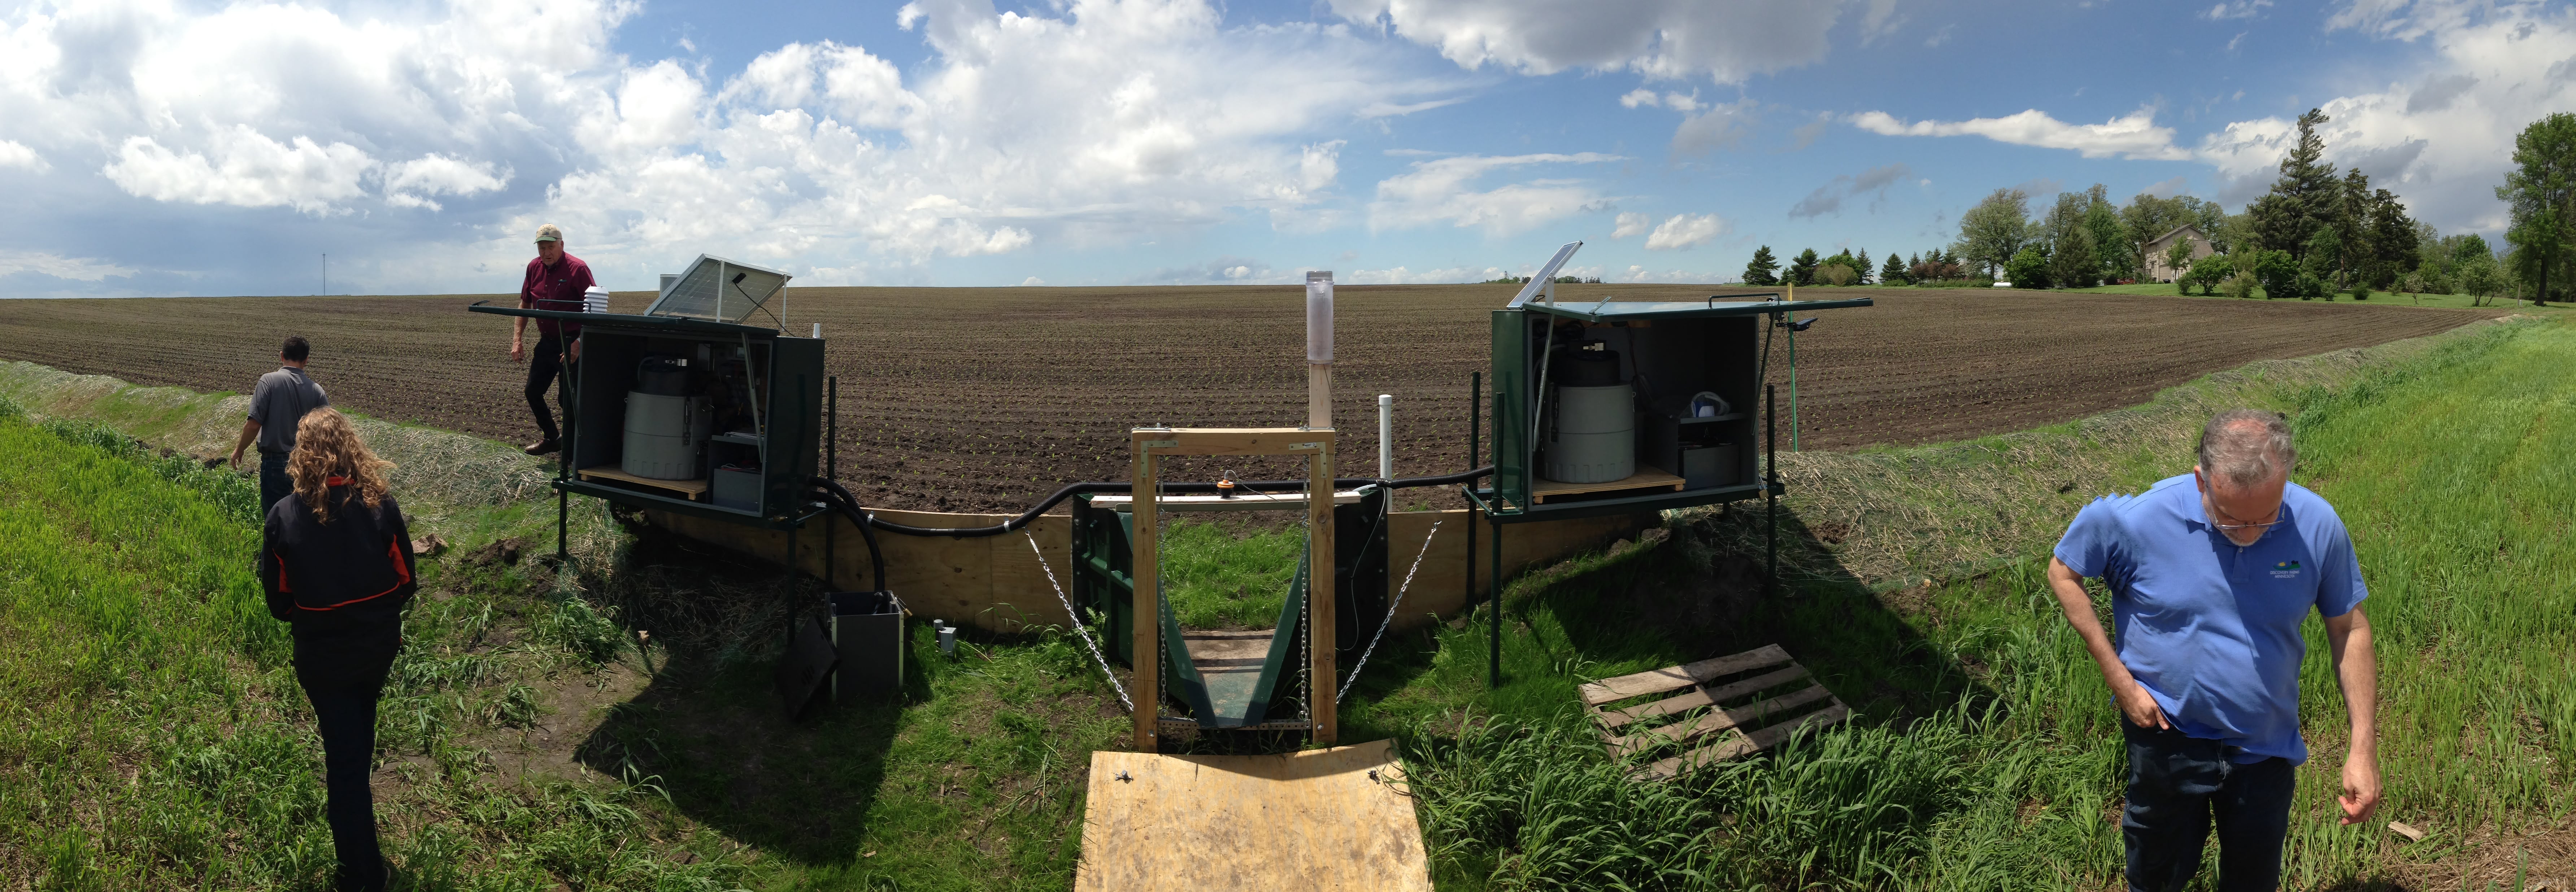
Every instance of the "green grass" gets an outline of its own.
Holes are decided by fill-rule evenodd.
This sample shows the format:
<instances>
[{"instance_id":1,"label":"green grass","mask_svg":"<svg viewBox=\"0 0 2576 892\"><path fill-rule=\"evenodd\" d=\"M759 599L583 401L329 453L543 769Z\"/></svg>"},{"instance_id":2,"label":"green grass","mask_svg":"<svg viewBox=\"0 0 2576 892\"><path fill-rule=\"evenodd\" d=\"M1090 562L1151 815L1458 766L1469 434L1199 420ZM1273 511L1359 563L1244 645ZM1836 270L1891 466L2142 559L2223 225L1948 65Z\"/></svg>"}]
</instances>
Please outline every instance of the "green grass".
<instances>
[{"instance_id":1,"label":"green grass","mask_svg":"<svg viewBox=\"0 0 2576 892\"><path fill-rule=\"evenodd\" d=\"M2378 292L2374 291L2365 303L2376 305L2389 305L2446 308L2472 308L2473 299L2464 293L2451 295ZM2169 283L2142 283L2127 285L2110 285L2078 289L2059 289L2072 293L2176 295L2175 287ZM2532 310L2547 312L2565 309L2560 303L2537 307L2526 301L2518 302L2512 299L2490 297L2477 302L2478 307ZM2196 284L2187 296L2232 299L2223 293L2204 295ZM2346 303L2354 302L2348 291L2331 296L2332 302ZM2257 287L2250 299L2263 299L2264 291Z\"/></svg>"},{"instance_id":2,"label":"green grass","mask_svg":"<svg viewBox=\"0 0 2576 892\"><path fill-rule=\"evenodd\" d=\"M1399 689L1350 711L1351 724L1404 732L1444 887L1479 888L1894 886L1904 888L2060 888L2111 884L2121 860L2117 829L2104 818L2117 796L2118 735L2106 688L2059 614L2039 571L2047 542L2033 537L2019 559L1921 591L1872 593L1855 581L1808 577L1788 599L1758 600L1694 626L1688 606L1714 597L1699 542L1728 539L1722 518L1677 527L1663 545L1590 558L1515 583L1506 602L1502 689L1482 695L1484 629L1447 630ZM2552 826L2576 809L2576 669L2576 621L2565 600L2576 579L2576 546L2560 527L2576 510L2576 474L2563 459L2576 434L2576 331L2564 325L2495 326L2337 388L2292 391L2306 480L2340 508L2361 554L2381 656L2381 753L2389 797L2381 816L2433 830L2427 843L2398 851L2380 826L2338 827L2331 798L2340 759L2342 714L2318 624L2311 620L2302 707L2315 757L2302 769L2287 866L2292 886L2306 888L2464 860L2496 835ZM1758 641L1780 642L1866 717L1854 726L1664 791L1639 792L1571 714L1574 682L1743 648ZM2139 469L2122 487L2133 490L2190 462L2180 450L2160 470ZM1458 709L1495 715L1495 725L1459 725Z\"/></svg>"},{"instance_id":3,"label":"green grass","mask_svg":"<svg viewBox=\"0 0 2576 892\"><path fill-rule=\"evenodd\" d=\"M1258 629L1274 627L1307 542L1302 524L1273 529L1181 518L1164 525L1158 545L1163 576L1176 618L1183 627L1197 629Z\"/></svg>"},{"instance_id":4,"label":"green grass","mask_svg":"<svg viewBox=\"0 0 2576 892\"><path fill-rule=\"evenodd\" d=\"M2483 326L2419 345L2258 367L2171 390L2154 405L2025 434L1921 449L1794 457L1786 595L1764 593L1745 511L1682 511L1638 541L1536 570L1506 586L1500 689L1485 685L1489 610L1384 642L1343 710L1343 740L1399 739L1442 889L2099 888L2115 883L2119 746L2107 692L2040 579L2040 562L2073 503L2187 468L2190 433L2212 404L2291 408L2304 454L2298 477L2333 501L2354 532L2382 653L2382 751L2390 818L2430 829L2428 842L2397 849L2382 828L2333 826L2341 709L2313 622L2303 705L2316 757L2302 770L2289 865L2295 889L2440 874L2576 813L2576 613L2576 545L2561 527L2576 511L2576 327L2555 321ZM520 501L438 511L461 552L428 563L378 733L392 791L378 806L408 889L1068 889L1084 832L1082 792L1090 751L1121 745L1127 718L1079 643L1052 629L1005 637L971 632L950 657L916 629L909 690L899 702L840 705L791 722L767 688L780 600L775 572L595 524L591 556L568 572L460 560L487 537L545 532L552 518ZM145 455L113 430L0 418L0 842L0 873L50 889L316 888L327 853L310 719L286 668L283 630L257 607L243 479ZM1581 681L1780 643L1861 714L1854 723L1674 784L1630 783L1574 710ZM1301 541L1293 534L1191 522L1166 529L1166 567L1189 624L1268 626ZM576 739L519 746L578 716Z\"/></svg>"}]
</instances>

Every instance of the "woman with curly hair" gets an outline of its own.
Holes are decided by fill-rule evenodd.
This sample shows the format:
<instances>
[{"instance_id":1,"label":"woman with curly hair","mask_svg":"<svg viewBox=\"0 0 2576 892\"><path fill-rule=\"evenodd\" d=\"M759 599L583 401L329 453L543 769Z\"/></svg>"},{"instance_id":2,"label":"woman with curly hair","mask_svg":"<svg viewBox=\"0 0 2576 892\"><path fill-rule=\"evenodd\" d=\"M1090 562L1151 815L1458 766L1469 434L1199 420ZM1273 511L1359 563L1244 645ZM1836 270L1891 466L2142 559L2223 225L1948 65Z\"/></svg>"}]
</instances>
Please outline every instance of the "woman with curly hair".
<instances>
[{"instance_id":1,"label":"woman with curly hair","mask_svg":"<svg viewBox=\"0 0 2576 892\"><path fill-rule=\"evenodd\" d=\"M326 813L339 863L338 886L341 890L381 890L388 881L378 845L369 784L378 696L401 644L401 610L417 589L407 523L388 488L385 472L394 466L371 453L345 416L330 408L317 408L301 418L287 468L293 491L272 506L266 517L260 568L271 615L292 625L295 673L314 710L325 755Z\"/></svg>"}]
</instances>

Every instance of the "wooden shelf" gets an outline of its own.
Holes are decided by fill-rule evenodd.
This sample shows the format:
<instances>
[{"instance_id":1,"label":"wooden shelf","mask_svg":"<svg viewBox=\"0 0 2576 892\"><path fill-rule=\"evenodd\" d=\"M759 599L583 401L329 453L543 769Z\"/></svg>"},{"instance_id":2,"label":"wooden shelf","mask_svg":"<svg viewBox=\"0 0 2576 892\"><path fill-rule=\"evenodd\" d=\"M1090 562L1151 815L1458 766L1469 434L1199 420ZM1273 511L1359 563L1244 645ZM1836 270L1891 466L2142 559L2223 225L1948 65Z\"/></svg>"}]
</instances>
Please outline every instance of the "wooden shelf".
<instances>
[{"instance_id":1,"label":"wooden shelf","mask_svg":"<svg viewBox=\"0 0 2576 892\"><path fill-rule=\"evenodd\" d=\"M1530 491L1534 501L1543 504L1555 498L1577 495L1629 490L1679 491L1685 483L1683 478L1663 471L1641 465L1636 473L1620 480L1595 483L1568 483L1543 479L1533 479Z\"/></svg>"},{"instance_id":2,"label":"wooden shelf","mask_svg":"<svg viewBox=\"0 0 2576 892\"><path fill-rule=\"evenodd\" d=\"M585 481L606 480L667 490L679 493L691 501L704 501L712 486L708 479L668 480L641 477L623 472L620 467L611 464L576 471L576 476Z\"/></svg>"}]
</instances>

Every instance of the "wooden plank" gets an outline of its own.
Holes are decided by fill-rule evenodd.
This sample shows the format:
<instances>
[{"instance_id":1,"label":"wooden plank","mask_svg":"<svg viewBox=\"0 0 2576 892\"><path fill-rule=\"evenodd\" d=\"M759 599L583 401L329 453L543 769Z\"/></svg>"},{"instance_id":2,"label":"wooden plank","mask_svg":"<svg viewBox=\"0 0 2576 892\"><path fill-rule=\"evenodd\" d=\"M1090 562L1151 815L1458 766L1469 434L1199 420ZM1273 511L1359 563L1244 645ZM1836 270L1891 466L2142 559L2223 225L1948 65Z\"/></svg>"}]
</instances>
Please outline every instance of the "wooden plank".
<instances>
[{"instance_id":1,"label":"wooden plank","mask_svg":"<svg viewBox=\"0 0 2576 892\"><path fill-rule=\"evenodd\" d=\"M1150 753L1158 750L1159 734L1157 721L1162 697L1158 687L1162 672L1155 670L1162 653L1158 604L1159 587L1158 524L1155 501L1149 499L1135 506L1131 553L1132 607L1132 704L1132 745L1139 751ZM1154 456L1139 443L1132 455L1130 480L1150 493L1157 477Z\"/></svg>"},{"instance_id":2,"label":"wooden plank","mask_svg":"<svg viewBox=\"0 0 2576 892\"><path fill-rule=\"evenodd\" d=\"M1091 759L1075 889L1081 892L1195 892L1305 890L1429 892L1432 888L1419 826L1389 741L1274 756L1169 756L1097 750Z\"/></svg>"},{"instance_id":3,"label":"wooden plank","mask_svg":"<svg viewBox=\"0 0 2576 892\"><path fill-rule=\"evenodd\" d=\"M1171 428L1171 429L1131 429L1131 448L1150 454L1202 456L1246 455L1308 455L1328 451L1335 432L1330 429L1282 428Z\"/></svg>"},{"instance_id":4,"label":"wooden plank","mask_svg":"<svg viewBox=\"0 0 2576 892\"><path fill-rule=\"evenodd\" d=\"M1641 773L1664 778L1674 777L1689 769L1736 758L1777 745L1799 729L1812 726L1820 728L1843 722L1850 717L1850 709L1837 702L1828 708L1806 715L1797 721L1759 730L1747 735L1655 762L1643 769Z\"/></svg>"},{"instance_id":5,"label":"wooden plank","mask_svg":"<svg viewBox=\"0 0 2576 892\"><path fill-rule=\"evenodd\" d=\"M608 480L663 489L684 494L689 500L698 501L711 489L711 482L705 478L682 480L668 480L643 477L626 473L616 466L605 465L576 471L576 475L583 480Z\"/></svg>"},{"instance_id":6,"label":"wooden plank","mask_svg":"<svg viewBox=\"0 0 2576 892\"><path fill-rule=\"evenodd\" d=\"M1723 676L1789 662L1793 659L1775 643L1749 652L1698 661L1688 664L1607 679L1583 685L1580 689L1587 705L1596 705L1632 697L1665 692L1702 683Z\"/></svg>"},{"instance_id":7,"label":"wooden plank","mask_svg":"<svg viewBox=\"0 0 2576 892\"><path fill-rule=\"evenodd\" d=\"M1215 495L1166 495L1157 500L1162 511L1227 511L1302 510L1307 506L1304 492L1279 493L1268 495L1257 495L1247 492L1231 498ZM1124 495L1099 495L1092 498L1092 505L1097 508L1122 509L1132 506L1133 497ZM1361 495L1355 490L1336 491L1333 501L1336 505L1358 504Z\"/></svg>"},{"instance_id":8,"label":"wooden plank","mask_svg":"<svg viewBox=\"0 0 2576 892\"><path fill-rule=\"evenodd\" d=\"M1339 676L1337 666L1336 616L1338 588L1335 553L1335 511L1329 500L1309 500L1308 510L1310 537L1308 565L1310 569L1307 607L1309 615L1308 638L1311 660L1309 718L1313 722L1312 739L1316 744L1330 746L1338 739L1337 709ZM1333 433L1323 430L1321 439L1319 451L1309 456L1309 492L1332 492L1335 470Z\"/></svg>"},{"instance_id":9,"label":"wooden plank","mask_svg":"<svg viewBox=\"0 0 2576 892\"><path fill-rule=\"evenodd\" d=\"M1830 691L1819 683L1799 691L1733 709L1718 708L1670 726L1644 730L1608 741L1613 754L1632 753L1669 742L1685 742L1716 732L1760 723L1800 707L1831 699Z\"/></svg>"},{"instance_id":10,"label":"wooden plank","mask_svg":"<svg viewBox=\"0 0 2576 892\"><path fill-rule=\"evenodd\" d=\"M1680 490L1685 482L1683 478L1651 467L1640 466L1635 474L1621 480L1593 483L1570 483L1533 478L1531 482L1531 493L1534 500L1544 503L1551 497L1635 489Z\"/></svg>"},{"instance_id":11,"label":"wooden plank","mask_svg":"<svg viewBox=\"0 0 2576 892\"><path fill-rule=\"evenodd\" d=\"M1807 669L1793 662L1787 668L1714 688L1696 688L1668 698L1621 709L1596 709L1595 715L1606 728L1617 728L1638 720L1717 704L1721 702L1792 682L1807 676Z\"/></svg>"},{"instance_id":12,"label":"wooden plank","mask_svg":"<svg viewBox=\"0 0 2576 892\"><path fill-rule=\"evenodd\" d=\"M1072 586L1070 516L1052 513L1036 518L1021 532L986 538L916 537L878 532L877 539L888 562L888 583L920 617L1009 633L1029 625L1064 625L1071 622L1050 584L1048 569L1059 586ZM1406 632L1458 614L1470 600L1465 589L1467 510L1393 512L1389 519L1390 585L1400 584L1436 520L1441 523L1389 634ZM1654 514L1543 521L1516 525L1504 540L1506 574L1592 550L1660 523ZM827 526L833 538L833 578L842 589L872 585L872 567L865 542L853 523L818 519L806 528L796 552L801 570L825 574L822 535ZM690 539L729 549L766 562L778 562L787 553L784 533L662 511L647 511L652 524ZM927 528L991 527L1014 517L1008 514L956 513L869 508L886 521ZM1475 556L1478 599L1491 587L1482 552ZM1044 569L1028 543L1033 536L1044 556ZM1480 547L1492 544L1479 533Z\"/></svg>"}]
</instances>

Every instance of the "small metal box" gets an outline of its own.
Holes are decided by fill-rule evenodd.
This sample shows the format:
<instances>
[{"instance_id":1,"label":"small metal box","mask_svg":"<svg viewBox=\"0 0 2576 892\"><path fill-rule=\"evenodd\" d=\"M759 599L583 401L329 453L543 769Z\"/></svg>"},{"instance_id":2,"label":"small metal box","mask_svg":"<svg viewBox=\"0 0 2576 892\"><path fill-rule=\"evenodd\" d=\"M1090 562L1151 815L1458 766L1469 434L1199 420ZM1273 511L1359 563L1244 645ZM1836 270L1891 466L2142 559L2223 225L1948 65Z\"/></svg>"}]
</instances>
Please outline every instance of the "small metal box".
<instances>
[{"instance_id":1,"label":"small metal box","mask_svg":"<svg viewBox=\"0 0 2576 892\"><path fill-rule=\"evenodd\" d=\"M905 611L900 600L891 591L830 592L833 643L840 657L832 684L835 701L898 695L903 687L904 653L908 647L904 621Z\"/></svg>"}]
</instances>

